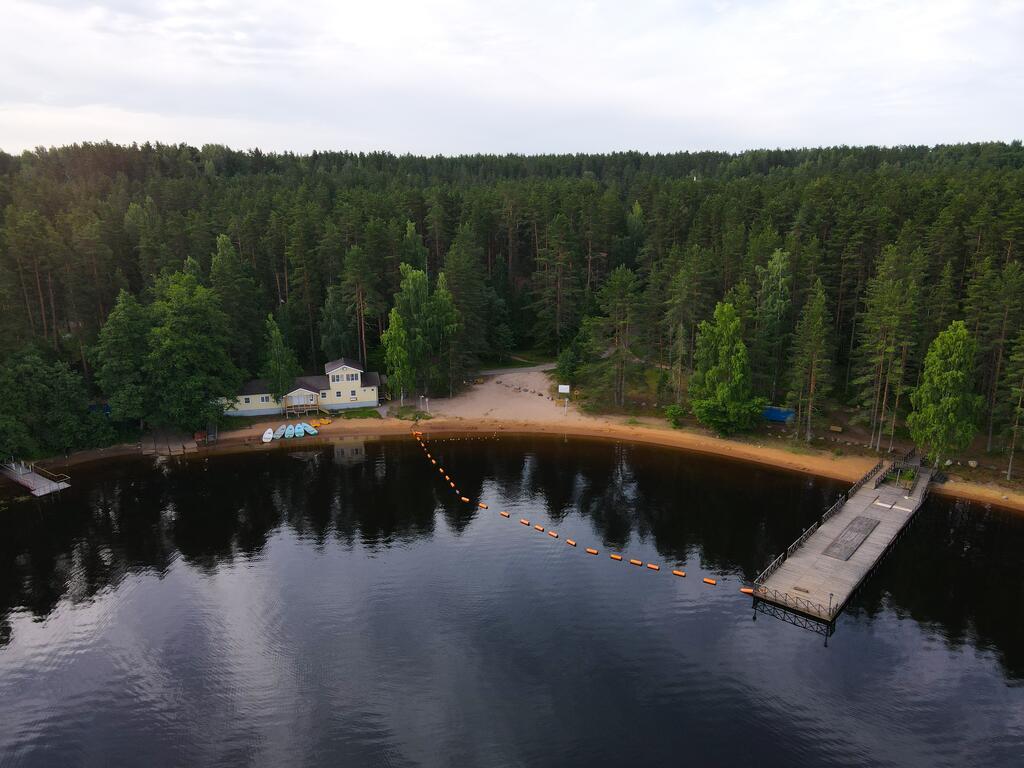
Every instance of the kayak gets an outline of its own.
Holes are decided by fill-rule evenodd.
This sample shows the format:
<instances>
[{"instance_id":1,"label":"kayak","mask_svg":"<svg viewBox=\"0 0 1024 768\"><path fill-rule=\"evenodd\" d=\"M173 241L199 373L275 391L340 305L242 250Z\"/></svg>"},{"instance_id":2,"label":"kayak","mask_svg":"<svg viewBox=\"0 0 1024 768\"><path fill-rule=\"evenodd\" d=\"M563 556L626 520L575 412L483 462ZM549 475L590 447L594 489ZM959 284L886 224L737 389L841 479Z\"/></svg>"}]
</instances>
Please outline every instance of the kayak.
<instances>
[{"instance_id":1,"label":"kayak","mask_svg":"<svg viewBox=\"0 0 1024 768\"><path fill-rule=\"evenodd\" d=\"M276 440L281 439L284 435L286 430L286 426L282 424L274 432L272 437Z\"/></svg>"},{"instance_id":2,"label":"kayak","mask_svg":"<svg viewBox=\"0 0 1024 768\"><path fill-rule=\"evenodd\" d=\"M287 439L292 439L295 435L295 428L292 424L288 424L284 436Z\"/></svg>"},{"instance_id":3,"label":"kayak","mask_svg":"<svg viewBox=\"0 0 1024 768\"><path fill-rule=\"evenodd\" d=\"M296 425L294 431L294 438L300 438L305 435L305 431L303 426L300 422L300 424Z\"/></svg>"},{"instance_id":4,"label":"kayak","mask_svg":"<svg viewBox=\"0 0 1024 768\"><path fill-rule=\"evenodd\" d=\"M304 421L301 425L304 430L306 434L314 436L318 434L318 430L309 424Z\"/></svg>"},{"instance_id":5,"label":"kayak","mask_svg":"<svg viewBox=\"0 0 1024 768\"><path fill-rule=\"evenodd\" d=\"M274 437L274 431L268 427L263 434L262 439L262 443L269 443Z\"/></svg>"}]
</instances>

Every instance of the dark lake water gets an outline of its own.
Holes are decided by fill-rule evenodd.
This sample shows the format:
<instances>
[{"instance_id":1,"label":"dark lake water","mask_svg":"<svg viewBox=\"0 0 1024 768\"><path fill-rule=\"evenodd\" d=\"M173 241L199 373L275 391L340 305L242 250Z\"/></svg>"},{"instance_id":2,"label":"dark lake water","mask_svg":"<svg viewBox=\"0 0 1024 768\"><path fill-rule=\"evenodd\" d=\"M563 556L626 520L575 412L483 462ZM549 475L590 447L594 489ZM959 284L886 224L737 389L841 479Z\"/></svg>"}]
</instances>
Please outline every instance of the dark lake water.
<instances>
[{"instance_id":1,"label":"dark lake water","mask_svg":"<svg viewBox=\"0 0 1024 768\"><path fill-rule=\"evenodd\" d=\"M662 448L580 440L504 439L435 442L431 449L467 496L488 502L488 511L461 503L413 441L347 442L302 454L256 453L183 463L119 462L74 472L73 488L55 503L0 499L0 764L8 766L137 765L552 766L625 764L1021 766L1024 759L1024 516L934 497L841 619L826 649L820 636L753 612L739 588L819 515L844 485ZM658 573L609 560L612 551L662 565ZM517 523L520 516L557 529L558 541Z\"/></svg>"}]
</instances>

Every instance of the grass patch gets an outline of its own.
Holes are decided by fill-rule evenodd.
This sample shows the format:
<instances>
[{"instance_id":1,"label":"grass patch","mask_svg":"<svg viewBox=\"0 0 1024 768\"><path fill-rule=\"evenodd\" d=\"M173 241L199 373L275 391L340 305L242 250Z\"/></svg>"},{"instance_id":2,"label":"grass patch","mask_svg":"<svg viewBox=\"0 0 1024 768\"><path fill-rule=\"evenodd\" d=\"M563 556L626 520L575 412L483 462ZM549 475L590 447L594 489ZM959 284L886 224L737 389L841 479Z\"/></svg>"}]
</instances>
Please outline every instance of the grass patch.
<instances>
[{"instance_id":1,"label":"grass patch","mask_svg":"<svg viewBox=\"0 0 1024 768\"><path fill-rule=\"evenodd\" d=\"M431 414L424 411L418 410L415 406L409 405L400 407L393 413L394 417L401 420L418 421L428 420L432 418Z\"/></svg>"},{"instance_id":2,"label":"grass patch","mask_svg":"<svg viewBox=\"0 0 1024 768\"><path fill-rule=\"evenodd\" d=\"M331 413L333 418L356 419L382 419L381 415L375 408L367 407L368 408L345 409Z\"/></svg>"}]
</instances>

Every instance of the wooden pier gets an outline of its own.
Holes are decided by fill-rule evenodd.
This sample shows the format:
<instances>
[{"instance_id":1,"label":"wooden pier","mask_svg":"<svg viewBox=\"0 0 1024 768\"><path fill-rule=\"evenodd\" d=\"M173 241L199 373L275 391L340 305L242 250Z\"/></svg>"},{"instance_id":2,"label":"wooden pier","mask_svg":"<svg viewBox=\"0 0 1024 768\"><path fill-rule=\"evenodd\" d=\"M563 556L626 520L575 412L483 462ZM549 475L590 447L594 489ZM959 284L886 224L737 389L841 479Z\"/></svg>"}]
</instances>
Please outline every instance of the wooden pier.
<instances>
[{"instance_id":1,"label":"wooden pier","mask_svg":"<svg viewBox=\"0 0 1024 768\"><path fill-rule=\"evenodd\" d=\"M11 459L0 464L0 473L29 490L33 496L41 497L70 487L69 476L62 474L53 474L44 469L33 464Z\"/></svg>"},{"instance_id":2,"label":"wooden pier","mask_svg":"<svg viewBox=\"0 0 1024 768\"><path fill-rule=\"evenodd\" d=\"M879 463L844 495L758 576L753 585L754 608L827 635L832 634L836 618L904 530L923 503L928 491L930 471L905 458L887 466ZM912 483L899 485L890 479L894 472L902 478L911 474L910 469L913 473Z\"/></svg>"}]
</instances>

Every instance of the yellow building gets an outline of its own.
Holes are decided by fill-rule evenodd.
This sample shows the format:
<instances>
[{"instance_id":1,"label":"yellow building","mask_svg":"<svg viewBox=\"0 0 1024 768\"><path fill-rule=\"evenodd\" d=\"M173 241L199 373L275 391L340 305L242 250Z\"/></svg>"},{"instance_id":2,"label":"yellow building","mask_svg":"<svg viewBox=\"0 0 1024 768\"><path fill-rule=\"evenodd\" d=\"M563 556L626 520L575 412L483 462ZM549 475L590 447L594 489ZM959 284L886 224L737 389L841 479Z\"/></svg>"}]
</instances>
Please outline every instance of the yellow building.
<instances>
[{"instance_id":1,"label":"yellow building","mask_svg":"<svg viewBox=\"0 0 1024 768\"><path fill-rule=\"evenodd\" d=\"M380 401L380 378L377 372L365 372L357 362L344 358L326 363L324 375L302 376L295 379L291 390L279 402L270 393L270 385L265 379L256 379L246 382L238 396L226 409L226 416L260 416L287 413L302 413L319 410L329 411L363 407L376 407Z\"/></svg>"}]
</instances>

